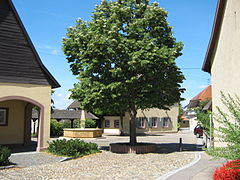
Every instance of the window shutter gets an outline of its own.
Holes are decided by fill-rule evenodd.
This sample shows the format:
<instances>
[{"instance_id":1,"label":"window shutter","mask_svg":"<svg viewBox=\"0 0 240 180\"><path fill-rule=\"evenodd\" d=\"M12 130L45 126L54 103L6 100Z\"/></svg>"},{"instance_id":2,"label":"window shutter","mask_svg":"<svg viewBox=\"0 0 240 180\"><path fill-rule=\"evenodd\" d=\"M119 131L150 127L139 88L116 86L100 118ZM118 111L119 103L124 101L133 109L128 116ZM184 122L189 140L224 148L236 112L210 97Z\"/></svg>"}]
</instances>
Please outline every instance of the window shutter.
<instances>
[{"instance_id":1,"label":"window shutter","mask_svg":"<svg viewBox=\"0 0 240 180\"><path fill-rule=\"evenodd\" d=\"M158 127L162 127L162 121L160 117L157 117L157 125Z\"/></svg>"},{"instance_id":2,"label":"window shutter","mask_svg":"<svg viewBox=\"0 0 240 180\"><path fill-rule=\"evenodd\" d=\"M152 127L152 117L151 117L147 119L149 119L149 121L148 125L151 129Z\"/></svg>"},{"instance_id":3,"label":"window shutter","mask_svg":"<svg viewBox=\"0 0 240 180\"><path fill-rule=\"evenodd\" d=\"M137 129L138 127L139 129L139 118L136 118L135 121Z\"/></svg>"}]
</instances>

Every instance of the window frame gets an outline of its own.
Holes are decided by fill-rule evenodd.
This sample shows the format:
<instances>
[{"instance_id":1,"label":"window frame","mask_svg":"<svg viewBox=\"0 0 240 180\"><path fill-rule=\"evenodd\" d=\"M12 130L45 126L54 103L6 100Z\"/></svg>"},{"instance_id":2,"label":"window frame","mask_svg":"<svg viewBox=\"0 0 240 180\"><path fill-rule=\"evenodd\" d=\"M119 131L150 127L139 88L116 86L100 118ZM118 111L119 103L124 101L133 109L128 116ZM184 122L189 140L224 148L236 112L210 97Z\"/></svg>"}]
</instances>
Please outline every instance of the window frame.
<instances>
[{"instance_id":1,"label":"window frame","mask_svg":"<svg viewBox=\"0 0 240 180\"><path fill-rule=\"evenodd\" d=\"M114 120L114 128L120 128L120 120ZM118 126L116 126L116 122L118 122Z\"/></svg>"},{"instance_id":2,"label":"window frame","mask_svg":"<svg viewBox=\"0 0 240 180\"><path fill-rule=\"evenodd\" d=\"M4 117L3 122L0 122L0 126L8 126L8 115L9 109L8 108L4 108L0 107L0 114L2 110L3 113L4 111Z\"/></svg>"},{"instance_id":3,"label":"window frame","mask_svg":"<svg viewBox=\"0 0 240 180\"><path fill-rule=\"evenodd\" d=\"M105 122L104 127L106 128L110 128L110 120L106 119ZM107 125L108 123L108 127Z\"/></svg>"},{"instance_id":4,"label":"window frame","mask_svg":"<svg viewBox=\"0 0 240 180\"><path fill-rule=\"evenodd\" d=\"M170 123L170 119L171 121L170 117L163 117L162 119L162 123L163 127L169 127ZM165 124L166 121L167 124Z\"/></svg>"},{"instance_id":5,"label":"window frame","mask_svg":"<svg viewBox=\"0 0 240 180\"><path fill-rule=\"evenodd\" d=\"M140 129L145 129L146 128L146 124L147 118L145 117L138 117L136 118L137 120L137 127ZM141 124L140 122L141 119Z\"/></svg>"},{"instance_id":6,"label":"window frame","mask_svg":"<svg viewBox=\"0 0 240 180\"><path fill-rule=\"evenodd\" d=\"M158 117L151 117L150 119L152 120L150 121L151 124L150 125L151 128L157 128L158 127ZM153 122L156 122L154 123L155 125L153 126ZM154 120L154 121L153 121Z\"/></svg>"}]
</instances>

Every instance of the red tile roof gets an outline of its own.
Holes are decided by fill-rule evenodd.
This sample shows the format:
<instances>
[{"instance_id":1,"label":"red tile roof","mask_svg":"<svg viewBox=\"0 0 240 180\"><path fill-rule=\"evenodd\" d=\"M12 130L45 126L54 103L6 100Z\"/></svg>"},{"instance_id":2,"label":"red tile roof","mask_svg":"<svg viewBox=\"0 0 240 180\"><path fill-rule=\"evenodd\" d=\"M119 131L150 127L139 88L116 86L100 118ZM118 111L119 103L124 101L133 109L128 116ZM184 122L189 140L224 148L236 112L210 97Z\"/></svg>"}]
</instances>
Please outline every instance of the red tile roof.
<instances>
[{"instance_id":1,"label":"red tile roof","mask_svg":"<svg viewBox=\"0 0 240 180\"><path fill-rule=\"evenodd\" d=\"M191 99L192 100L190 101L195 100L203 101L212 99L212 96L211 85L210 85L206 88L196 96L195 97Z\"/></svg>"}]
</instances>

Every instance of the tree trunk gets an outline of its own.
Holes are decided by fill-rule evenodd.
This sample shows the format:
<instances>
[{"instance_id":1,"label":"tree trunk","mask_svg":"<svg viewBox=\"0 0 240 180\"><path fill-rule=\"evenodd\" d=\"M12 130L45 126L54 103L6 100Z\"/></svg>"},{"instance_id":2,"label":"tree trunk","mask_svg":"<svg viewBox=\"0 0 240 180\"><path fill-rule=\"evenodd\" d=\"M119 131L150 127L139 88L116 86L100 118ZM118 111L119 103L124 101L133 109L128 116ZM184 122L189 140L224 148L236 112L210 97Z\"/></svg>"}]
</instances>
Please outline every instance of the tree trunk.
<instances>
[{"instance_id":1,"label":"tree trunk","mask_svg":"<svg viewBox=\"0 0 240 180\"><path fill-rule=\"evenodd\" d=\"M137 112L135 106L136 105L132 105L131 107L130 116L130 144L133 145L137 143L136 132L136 120L135 122Z\"/></svg>"}]
</instances>

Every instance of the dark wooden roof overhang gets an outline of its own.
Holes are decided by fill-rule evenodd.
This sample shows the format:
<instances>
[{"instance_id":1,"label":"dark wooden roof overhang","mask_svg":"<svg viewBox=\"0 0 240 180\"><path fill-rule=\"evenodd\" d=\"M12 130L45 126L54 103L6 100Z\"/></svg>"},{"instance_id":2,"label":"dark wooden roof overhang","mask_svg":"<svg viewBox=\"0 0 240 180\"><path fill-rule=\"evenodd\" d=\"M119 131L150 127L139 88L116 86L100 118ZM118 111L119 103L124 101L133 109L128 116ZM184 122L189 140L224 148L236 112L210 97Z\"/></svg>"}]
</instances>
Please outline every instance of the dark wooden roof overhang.
<instances>
[{"instance_id":1,"label":"dark wooden roof overhang","mask_svg":"<svg viewBox=\"0 0 240 180\"><path fill-rule=\"evenodd\" d=\"M1 45L5 50L1 50L6 57L2 63L7 67L1 67L9 70L2 72L0 82L9 83L25 83L36 84L49 85L53 88L57 88L61 86L60 85L43 64L30 38L17 12L11 0L1 0L0 3L1 7L0 16L0 25L6 20L3 18L12 18L16 18L18 28L20 28L22 32L20 32L16 29L13 31L9 30L12 32L23 34L24 38L26 39L27 45L15 44L13 47L13 44L9 45L8 42L12 41L13 37L16 38L16 36L12 36L8 34L9 28L14 28L12 24L8 25L7 32L6 29L6 21L1 34L4 34L4 38L9 38L5 41L0 41ZM28 48L31 53L32 61L36 61L40 70L36 71L35 69L27 69L23 67L21 72L16 72L16 69L13 68L17 66L17 62L20 66L22 62L17 61L20 56L22 61L24 59L21 57L28 57L25 61L29 60L29 54L25 54L28 53L20 48ZM42 76L37 79L37 73L42 70ZM15 58L13 61L13 56L16 51L18 53ZM7 17L10 11L13 15L11 17ZM6 64L9 60L10 57L11 63ZM28 77L34 74L34 78ZM11 19L11 23L15 20ZM7 19L8 22L10 19ZM18 42L20 41L18 38ZM36 67L36 65L33 66ZM6 75L3 74L6 73ZM5 57L0 57L3 58Z\"/></svg>"},{"instance_id":2,"label":"dark wooden roof overhang","mask_svg":"<svg viewBox=\"0 0 240 180\"><path fill-rule=\"evenodd\" d=\"M217 10L216 11L214 23L212 30L212 32L208 47L205 57L204 62L202 68L202 70L206 72L211 73L211 68L216 49L218 43L221 30L222 24L223 19L225 11L227 0L218 0Z\"/></svg>"},{"instance_id":3,"label":"dark wooden roof overhang","mask_svg":"<svg viewBox=\"0 0 240 180\"><path fill-rule=\"evenodd\" d=\"M71 103L67 108L68 109L73 109L80 108L80 102L79 101L75 101Z\"/></svg>"},{"instance_id":4,"label":"dark wooden roof overhang","mask_svg":"<svg viewBox=\"0 0 240 180\"><path fill-rule=\"evenodd\" d=\"M80 119L81 117L81 115L82 111L80 110L64 110L54 109L51 115L51 118L54 119ZM94 115L90 112L85 112L85 116L87 119L91 119L98 120L99 118ZM38 119L39 115L39 114L38 110L34 109L32 111L32 119Z\"/></svg>"}]
</instances>

